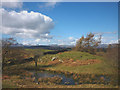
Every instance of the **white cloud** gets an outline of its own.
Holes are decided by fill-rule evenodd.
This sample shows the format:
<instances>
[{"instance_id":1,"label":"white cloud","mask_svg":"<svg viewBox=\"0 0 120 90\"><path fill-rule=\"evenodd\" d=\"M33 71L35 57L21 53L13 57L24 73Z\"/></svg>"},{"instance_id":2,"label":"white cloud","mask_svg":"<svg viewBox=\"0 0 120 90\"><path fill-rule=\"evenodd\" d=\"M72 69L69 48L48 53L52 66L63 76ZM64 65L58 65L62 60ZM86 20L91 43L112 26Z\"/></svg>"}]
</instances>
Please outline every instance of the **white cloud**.
<instances>
[{"instance_id":1,"label":"white cloud","mask_svg":"<svg viewBox=\"0 0 120 90\"><path fill-rule=\"evenodd\" d=\"M57 3L58 2L45 2L45 3L41 5L40 3L39 8L46 9L54 8Z\"/></svg>"},{"instance_id":2,"label":"white cloud","mask_svg":"<svg viewBox=\"0 0 120 90\"><path fill-rule=\"evenodd\" d=\"M71 40L75 39L72 37L67 38L70 40Z\"/></svg>"},{"instance_id":3,"label":"white cloud","mask_svg":"<svg viewBox=\"0 0 120 90\"><path fill-rule=\"evenodd\" d=\"M21 12L11 11L9 12L4 9L0 9L2 12L2 30L3 34L7 34L12 35L23 38L33 38L38 39L42 38L47 39L45 38L50 39L54 36L51 36L49 35L50 31L54 26L53 20L49 17L40 13L31 11L32 12L22 11Z\"/></svg>"},{"instance_id":4,"label":"white cloud","mask_svg":"<svg viewBox=\"0 0 120 90\"><path fill-rule=\"evenodd\" d=\"M98 40L99 40L101 34L101 44L109 44L118 43L118 42L117 38L118 40L118 35L117 31L113 31L115 32L104 32L94 33L95 35L95 39Z\"/></svg>"},{"instance_id":5,"label":"white cloud","mask_svg":"<svg viewBox=\"0 0 120 90\"><path fill-rule=\"evenodd\" d=\"M77 43L74 41L69 43L72 45L75 45Z\"/></svg>"},{"instance_id":6,"label":"white cloud","mask_svg":"<svg viewBox=\"0 0 120 90\"><path fill-rule=\"evenodd\" d=\"M108 36L110 37L108 37L102 36L101 40L101 44L111 44L118 43L117 37Z\"/></svg>"},{"instance_id":7,"label":"white cloud","mask_svg":"<svg viewBox=\"0 0 120 90\"><path fill-rule=\"evenodd\" d=\"M111 44L118 44L118 40L112 40L108 43Z\"/></svg>"},{"instance_id":8,"label":"white cloud","mask_svg":"<svg viewBox=\"0 0 120 90\"><path fill-rule=\"evenodd\" d=\"M7 0L3 2L2 3L2 7L9 8L21 8L23 4L23 3L19 1L21 0Z\"/></svg>"},{"instance_id":9,"label":"white cloud","mask_svg":"<svg viewBox=\"0 0 120 90\"><path fill-rule=\"evenodd\" d=\"M76 41L76 38L72 37L68 37L69 41L74 42Z\"/></svg>"},{"instance_id":10,"label":"white cloud","mask_svg":"<svg viewBox=\"0 0 120 90\"><path fill-rule=\"evenodd\" d=\"M49 0L45 1L46 2L42 5L39 5L40 8L48 8L46 9L50 8L54 8L58 2L59 4L59 2L63 0L54 0L50 1L52 0Z\"/></svg>"},{"instance_id":11,"label":"white cloud","mask_svg":"<svg viewBox=\"0 0 120 90\"><path fill-rule=\"evenodd\" d=\"M109 34L117 34L117 31L113 31L115 32L95 32L92 34L98 35Z\"/></svg>"},{"instance_id":12,"label":"white cloud","mask_svg":"<svg viewBox=\"0 0 120 90\"><path fill-rule=\"evenodd\" d=\"M75 45L77 40L79 40L73 37L67 37L69 38L59 39L57 40L56 38L55 42L59 45Z\"/></svg>"},{"instance_id":13,"label":"white cloud","mask_svg":"<svg viewBox=\"0 0 120 90\"><path fill-rule=\"evenodd\" d=\"M27 39L25 39L18 42L24 45L47 45L51 43L51 40L47 39L29 39L31 40Z\"/></svg>"},{"instance_id":14,"label":"white cloud","mask_svg":"<svg viewBox=\"0 0 120 90\"><path fill-rule=\"evenodd\" d=\"M36 39L35 42L40 42L41 39Z\"/></svg>"},{"instance_id":15,"label":"white cloud","mask_svg":"<svg viewBox=\"0 0 120 90\"><path fill-rule=\"evenodd\" d=\"M53 7L54 8L57 2L49 2L45 4L45 7Z\"/></svg>"}]
</instances>

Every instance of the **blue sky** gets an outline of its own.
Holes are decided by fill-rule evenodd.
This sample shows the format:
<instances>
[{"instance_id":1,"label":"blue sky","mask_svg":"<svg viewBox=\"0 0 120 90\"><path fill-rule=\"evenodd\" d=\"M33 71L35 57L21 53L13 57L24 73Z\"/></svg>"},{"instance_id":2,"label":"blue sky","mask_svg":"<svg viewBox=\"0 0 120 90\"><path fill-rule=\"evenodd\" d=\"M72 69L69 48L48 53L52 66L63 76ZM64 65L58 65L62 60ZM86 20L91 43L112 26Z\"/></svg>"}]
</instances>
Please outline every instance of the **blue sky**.
<instances>
[{"instance_id":1,"label":"blue sky","mask_svg":"<svg viewBox=\"0 0 120 90\"><path fill-rule=\"evenodd\" d=\"M17 13L21 12L22 11L27 11L27 13L31 13L32 10L35 13L40 13L52 19L52 20L47 27L50 27L44 30L39 29L39 34L43 35L43 32L46 37L44 38L38 35L38 33L33 36L35 37L31 38L30 38L27 36L25 36L27 34L26 32L25 35L23 35L26 37L15 35L17 30L15 26L15 30L13 30L9 29L13 32L7 32L7 30L3 32L3 37L16 37L16 38L20 43L27 44L51 44L70 45L74 45L77 40L83 35L85 35L84 36L90 32L94 33L97 35L95 37L97 38L99 34L102 34L102 43L116 43L118 39L118 3L116 2L85 2L87 3L81 2L67 2L47 3L34 2L36 3L30 2L26 2L21 4L23 5L20 7L12 8L4 6L3 7L8 13L12 11L14 11ZM11 28L12 27L7 24L9 22L5 22L6 28L7 27ZM25 21L28 23L33 21ZM33 32L29 32L31 36L31 34ZM31 24L30 25L27 24L29 27ZM31 18L30 16L28 19ZM24 20L23 19L23 24L24 22ZM32 29L33 31L35 30L33 29ZM42 22L37 22L40 23ZM27 28L26 31L28 30ZM42 31L41 33L40 30Z\"/></svg>"}]
</instances>

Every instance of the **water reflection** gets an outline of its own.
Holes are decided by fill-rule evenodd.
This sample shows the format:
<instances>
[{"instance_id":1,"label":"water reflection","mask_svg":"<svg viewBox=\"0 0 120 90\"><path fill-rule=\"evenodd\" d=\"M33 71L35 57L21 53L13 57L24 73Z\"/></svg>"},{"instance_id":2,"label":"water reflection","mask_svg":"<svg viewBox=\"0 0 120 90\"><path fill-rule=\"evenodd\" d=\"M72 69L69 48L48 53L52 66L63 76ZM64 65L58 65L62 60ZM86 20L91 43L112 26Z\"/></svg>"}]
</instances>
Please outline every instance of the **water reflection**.
<instances>
[{"instance_id":1,"label":"water reflection","mask_svg":"<svg viewBox=\"0 0 120 90\"><path fill-rule=\"evenodd\" d=\"M29 71L33 73L32 76L33 79L34 77L34 82L38 84L39 84L39 79L38 81L39 78L44 79L45 78L49 78L55 79L51 77L57 77L62 78L61 82L58 84L67 85L71 85L86 84L108 84L114 81L117 81L114 79L112 79L112 77L105 75L91 75L85 74L87 75L69 74L69 75L62 73L58 73L46 71ZM51 81L50 79L48 81L50 80Z\"/></svg>"},{"instance_id":2,"label":"water reflection","mask_svg":"<svg viewBox=\"0 0 120 90\"><path fill-rule=\"evenodd\" d=\"M75 85L75 82L73 78L71 77L73 76L70 76L68 77L63 74L51 73L46 71L38 72L37 71L35 72L32 71L33 75L32 74L32 78L35 78L35 83L38 83L38 79L41 78L54 77L56 76L62 78L62 80L60 84L69 85Z\"/></svg>"},{"instance_id":3,"label":"water reflection","mask_svg":"<svg viewBox=\"0 0 120 90\"><path fill-rule=\"evenodd\" d=\"M35 83L40 83L38 82L39 76L37 71L36 70L34 73L35 81Z\"/></svg>"}]
</instances>

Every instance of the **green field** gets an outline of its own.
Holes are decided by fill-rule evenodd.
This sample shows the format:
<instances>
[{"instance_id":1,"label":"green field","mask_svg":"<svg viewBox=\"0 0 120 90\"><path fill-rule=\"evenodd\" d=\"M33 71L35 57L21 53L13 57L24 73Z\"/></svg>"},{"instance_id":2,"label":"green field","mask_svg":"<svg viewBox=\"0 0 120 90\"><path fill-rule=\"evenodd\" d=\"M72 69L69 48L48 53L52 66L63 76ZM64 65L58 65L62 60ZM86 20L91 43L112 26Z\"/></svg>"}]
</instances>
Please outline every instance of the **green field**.
<instances>
[{"instance_id":1,"label":"green field","mask_svg":"<svg viewBox=\"0 0 120 90\"><path fill-rule=\"evenodd\" d=\"M65 72L75 74L89 75L87 74L96 75L105 75L112 76L113 81L115 78L117 81L117 67L113 67L109 60L108 60L102 56L94 55L85 52L73 51L68 51L64 52L56 54L46 55L40 58L39 58L38 62L38 66L36 68L34 61L21 64L14 65L8 66L5 67L3 71L3 76L8 76L7 78L3 79L3 88L12 87L10 88L19 87L25 88L23 87L28 87L49 88L55 87L66 88L86 88L90 88L90 87L95 88L102 87L114 88L119 86L113 84L103 85L105 84L91 84L73 85L68 85L70 86L64 85L60 85L52 83L48 84L49 83L41 82L40 84L36 84L32 82L32 80L28 71L31 70L35 70L39 71L42 69L46 70L47 71L53 71L67 73ZM33 49L26 49L26 51L30 53L39 54L40 51L41 53L41 50ZM93 60L100 61L95 63L90 64L86 64L86 62L89 60ZM20 78L23 76L27 76L29 78L22 79ZM50 60L54 57L58 58L57 59L53 61ZM85 63L80 65L78 63L79 61ZM42 50L42 52L46 52L50 50ZM61 62L58 60L62 60L64 62L59 63L57 62ZM69 63L71 65L65 65ZM76 63L75 65L73 64ZM72 65L74 66L69 66Z\"/></svg>"},{"instance_id":2,"label":"green field","mask_svg":"<svg viewBox=\"0 0 120 90\"><path fill-rule=\"evenodd\" d=\"M45 59L46 63L44 64L47 64L47 61L51 61L51 58L54 57L58 57L58 59L62 59L63 61L71 59L75 60L73 61L79 60L83 61L91 59L96 59L101 61L101 63L93 64L89 65L75 66L74 67L66 66L61 64L55 65L57 66L50 67L50 69L59 70L72 72L81 73L86 73L101 74L105 73L107 74L111 74L115 73L117 68L115 68L110 65L108 60L106 60L102 57L94 55L88 54L90 53L75 51L70 51L68 52L64 52L60 54L50 55L43 56L42 58L43 62ZM83 57L80 57L81 56Z\"/></svg>"}]
</instances>

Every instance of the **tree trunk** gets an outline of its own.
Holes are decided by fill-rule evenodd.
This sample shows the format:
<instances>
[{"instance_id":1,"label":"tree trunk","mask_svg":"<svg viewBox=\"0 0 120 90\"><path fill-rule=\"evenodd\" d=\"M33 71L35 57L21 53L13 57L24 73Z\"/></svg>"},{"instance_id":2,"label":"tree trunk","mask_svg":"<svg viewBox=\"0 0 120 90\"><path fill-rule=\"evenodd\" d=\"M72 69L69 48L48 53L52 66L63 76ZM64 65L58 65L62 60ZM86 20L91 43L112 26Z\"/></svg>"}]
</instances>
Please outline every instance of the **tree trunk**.
<instances>
[{"instance_id":1,"label":"tree trunk","mask_svg":"<svg viewBox=\"0 0 120 90\"><path fill-rule=\"evenodd\" d=\"M35 67L37 67L37 61L35 61Z\"/></svg>"}]
</instances>

